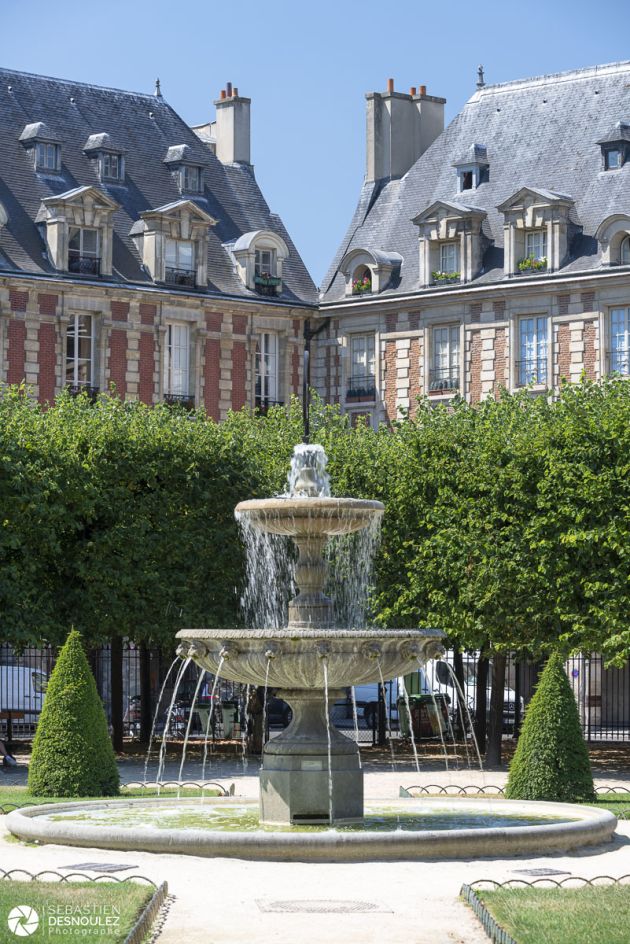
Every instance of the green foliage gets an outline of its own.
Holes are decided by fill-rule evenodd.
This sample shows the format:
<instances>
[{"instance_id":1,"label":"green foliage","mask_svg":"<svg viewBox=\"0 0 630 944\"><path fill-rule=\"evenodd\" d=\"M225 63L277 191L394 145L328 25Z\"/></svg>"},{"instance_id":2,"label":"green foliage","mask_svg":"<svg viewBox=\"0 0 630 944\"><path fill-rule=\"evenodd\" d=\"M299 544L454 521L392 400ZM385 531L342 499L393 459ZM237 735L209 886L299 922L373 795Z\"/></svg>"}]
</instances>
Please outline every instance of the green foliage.
<instances>
[{"instance_id":1,"label":"green foliage","mask_svg":"<svg viewBox=\"0 0 630 944\"><path fill-rule=\"evenodd\" d=\"M119 792L119 776L107 726L107 721L83 647L80 634L72 629L60 653L50 678L34 742L29 770L28 785L30 793L42 796L113 796Z\"/></svg>"},{"instance_id":2,"label":"green foliage","mask_svg":"<svg viewBox=\"0 0 630 944\"><path fill-rule=\"evenodd\" d=\"M596 800L587 747L582 735L576 703L564 669L562 655L556 653L551 655L542 674L535 694L527 709L516 752L511 763L505 796L510 799L582 802Z\"/></svg>"}]
</instances>

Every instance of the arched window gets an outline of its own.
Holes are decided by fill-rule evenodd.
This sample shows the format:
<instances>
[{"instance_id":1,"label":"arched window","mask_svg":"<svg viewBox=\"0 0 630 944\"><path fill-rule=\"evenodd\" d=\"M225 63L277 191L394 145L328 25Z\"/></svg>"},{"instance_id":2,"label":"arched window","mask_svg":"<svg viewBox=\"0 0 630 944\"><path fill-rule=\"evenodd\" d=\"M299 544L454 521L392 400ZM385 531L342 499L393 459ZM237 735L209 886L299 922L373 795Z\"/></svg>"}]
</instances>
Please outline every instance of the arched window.
<instances>
[{"instance_id":1,"label":"arched window","mask_svg":"<svg viewBox=\"0 0 630 944\"><path fill-rule=\"evenodd\" d=\"M352 282L352 294L355 295L370 294L372 291L372 274L370 269L367 265L362 265L357 267L354 272Z\"/></svg>"},{"instance_id":2,"label":"arched window","mask_svg":"<svg viewBox=\"0 0 630 944\"><path fill-rule=\"evenodd\" d=\"M630 265L630 236L626 236L623 240L620 247L620 265Z\"/></svg>"}]
</instances>

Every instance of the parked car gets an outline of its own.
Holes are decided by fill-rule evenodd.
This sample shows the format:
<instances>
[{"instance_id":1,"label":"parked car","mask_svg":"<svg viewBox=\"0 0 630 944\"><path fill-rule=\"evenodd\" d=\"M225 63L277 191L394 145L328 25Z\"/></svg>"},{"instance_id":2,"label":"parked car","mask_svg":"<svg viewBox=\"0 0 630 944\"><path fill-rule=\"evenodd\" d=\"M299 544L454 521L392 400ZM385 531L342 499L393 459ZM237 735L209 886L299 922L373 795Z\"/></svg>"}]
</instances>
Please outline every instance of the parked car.
<instances>
[{"instance_id":1,"label":"parked car","mask_svg":"<svg viewBox=\"0 0 630 944\"><path fill-rule=\"evenodd\" d=\"M0 716L4 726L10 713L14 732L18 726L27 726L32 727L36 725L43 705L48 680L48 676L40 670L24 666L0 665Z\"/></svg>"},{"instance_id":2,"label":"parked car","mask_svg":"<svg viewBox=\"0 0 630 944\"><path fill-rule=\"evenodd\" d=\"M412 712L414 735L424 737L438 736L447 730L449 719L448 714L449 696L432 690L425 672L422 668L416 672L406 676L404 680L397 678L385 683L386 714L392 727L400 727L403 735L409 732L409 726L404 695L406 689ZM358 718L363 718L368 728L374 728L377 722L379 707L379 683L355 686L354 691ZM351 694L347 697L351 706ZM342 704L337 701L336 706Z\"/></svg>"},{"instance_id":3,"label":"parked car","mask_svg":"<svg viewBox=\"0 0 630 944\"><path fill-rule=\"evenodd\" d=\"M436 660L427 664L426 671L433 687L439 689L446 689L450 697L453 715L459 708L459 694L452 675L454 669L452 658L448 656L443 659ZM476 659L463 659L464 678L464 694L468 710L473 720L477 699ZM504 700L503 725L504 731L509 732L513 730L515 721L516 692L507 685L504 689ZM492 680L492 663L490 663L486 697L488 711L490 707ZM520 713L522 718L524 711L524 702L521 696L520 701Z\"/></svg>"},{"instance_id":4,"label":"parked car","mask_svg":"<svg viewBox=\"0 0 630 944\"><path fill-rule=\"evenodd\" d=\"M280 725L286 727L290 722L292 718L292 712L290 706L283 700L273 695L269 695L267 701L267 725L274 726Z\"/></svg>"}]
</instances>

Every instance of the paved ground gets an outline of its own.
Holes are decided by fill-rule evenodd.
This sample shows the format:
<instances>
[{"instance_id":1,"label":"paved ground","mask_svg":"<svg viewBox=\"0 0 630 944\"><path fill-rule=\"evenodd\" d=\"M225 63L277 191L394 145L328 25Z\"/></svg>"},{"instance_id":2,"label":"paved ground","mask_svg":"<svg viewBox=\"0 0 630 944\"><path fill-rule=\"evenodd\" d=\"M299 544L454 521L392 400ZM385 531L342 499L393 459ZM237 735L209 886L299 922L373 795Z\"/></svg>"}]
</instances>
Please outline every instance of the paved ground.
<instances>
[{"instance_id":1,"label":"paved ground","mask_svg":"<svg viewBox=\"0 0 630 944\"><path fill-rule=\"evenodd\" d=\"M501 880L518 877L518 868L551 867L589 878L601 874L620 876L630 872L630 823L621 823L614 844L577 854L501 860L340 864L269 863L82 849L60 846L33 847L6 840L6 831L0 819L0 864L4 869L21 867L36 871L88 862L132 864L135 872L159 882L166 879L175 898L158 944L292 944L304 937L325 944L383 944L481 944L487 940L468 908L457 897L462 883L486 877ZM366 798L396 798L401 786L437 784L482 785L505 783L506 772L445 771L430 763L418 774L411 763L401 761L395 771L378 761L365 770ZM240 760L234 758L214 761L208 774L226 785L234 783L237 796L256 796L256 765L251 763L245 775ZM626 768L596 778L598 785L630 786L630 771ZM142 779L143 763L131 760L121 764L124 781ZM0 784L24 782L25 768L0 777ZM200 765L194 761L186 767L185 780L199 776ZM180 764L174 760L167 764L166 778L176 778ZM333 902L342 902L348 910L355 902L358 910L335 913ZM305 901L322 909L321 914L302 911Z\"/></svg>"}]
</instances>

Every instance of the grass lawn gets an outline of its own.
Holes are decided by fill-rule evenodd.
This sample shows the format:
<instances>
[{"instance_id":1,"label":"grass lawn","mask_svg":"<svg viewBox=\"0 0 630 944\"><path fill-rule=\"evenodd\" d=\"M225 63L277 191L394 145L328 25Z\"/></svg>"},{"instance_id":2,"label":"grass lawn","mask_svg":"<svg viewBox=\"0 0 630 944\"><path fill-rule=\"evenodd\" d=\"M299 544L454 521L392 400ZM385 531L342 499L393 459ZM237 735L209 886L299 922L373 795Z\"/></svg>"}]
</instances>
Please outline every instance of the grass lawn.
<instances>
[{"instance_id":1,"label":"grass lawn","mask_svg":"<svg viewBox=\"0 0 630 944\"><path fill-rule=\"evenodd\" d=\"M105 940L110 944L118 944L125 940L140 913L154 892L153 887L131 883L61 883L0 881L0 935L6 934L2 941L14 940L26 936L35 944L39 941L60 939L67 940ZM35 909L39 923L36 931L29 935L27 923L17 937L9 931L8 919L11 910L17 906L25 906ZM32 927L36 920L31 915Z\"/></svg>"},{"instance_id":2,"label":"grass lawn","mask_svg":"<svg viewBox=\"0 0 630 944\"><path fill-rule=\"evenodd\" d=\"M7 804L14 804L20 806L59 802L70 802L74 800L97 800L101 799L112 800L130 798L149 798L158 796L158 789L148 788L126 788L122 785L119 797L98 798L94 797L41 797L32 795L26 786L18 786L4 787L0 786L0 806ZM200 796L201 789L193 787L186 787L181 790L180 796ZM160 789L159 796L164 797L170 797L177 796L177 788L168 788ZM217 796L221 795L220 791L214 788L204 790L204 796Z\"/></svg>"},{"instance_id":3,"label":"grass lawn","mask_svg":"<svg viewBox=\"0 0 630 944\"><path fill-rule=\"evenodd\" d=\"M605 886L574 889L510 888L494 890L475 890L497 922L520 944L628 944L630 923L630 886Z\"/></svg>"}]
</instances>

